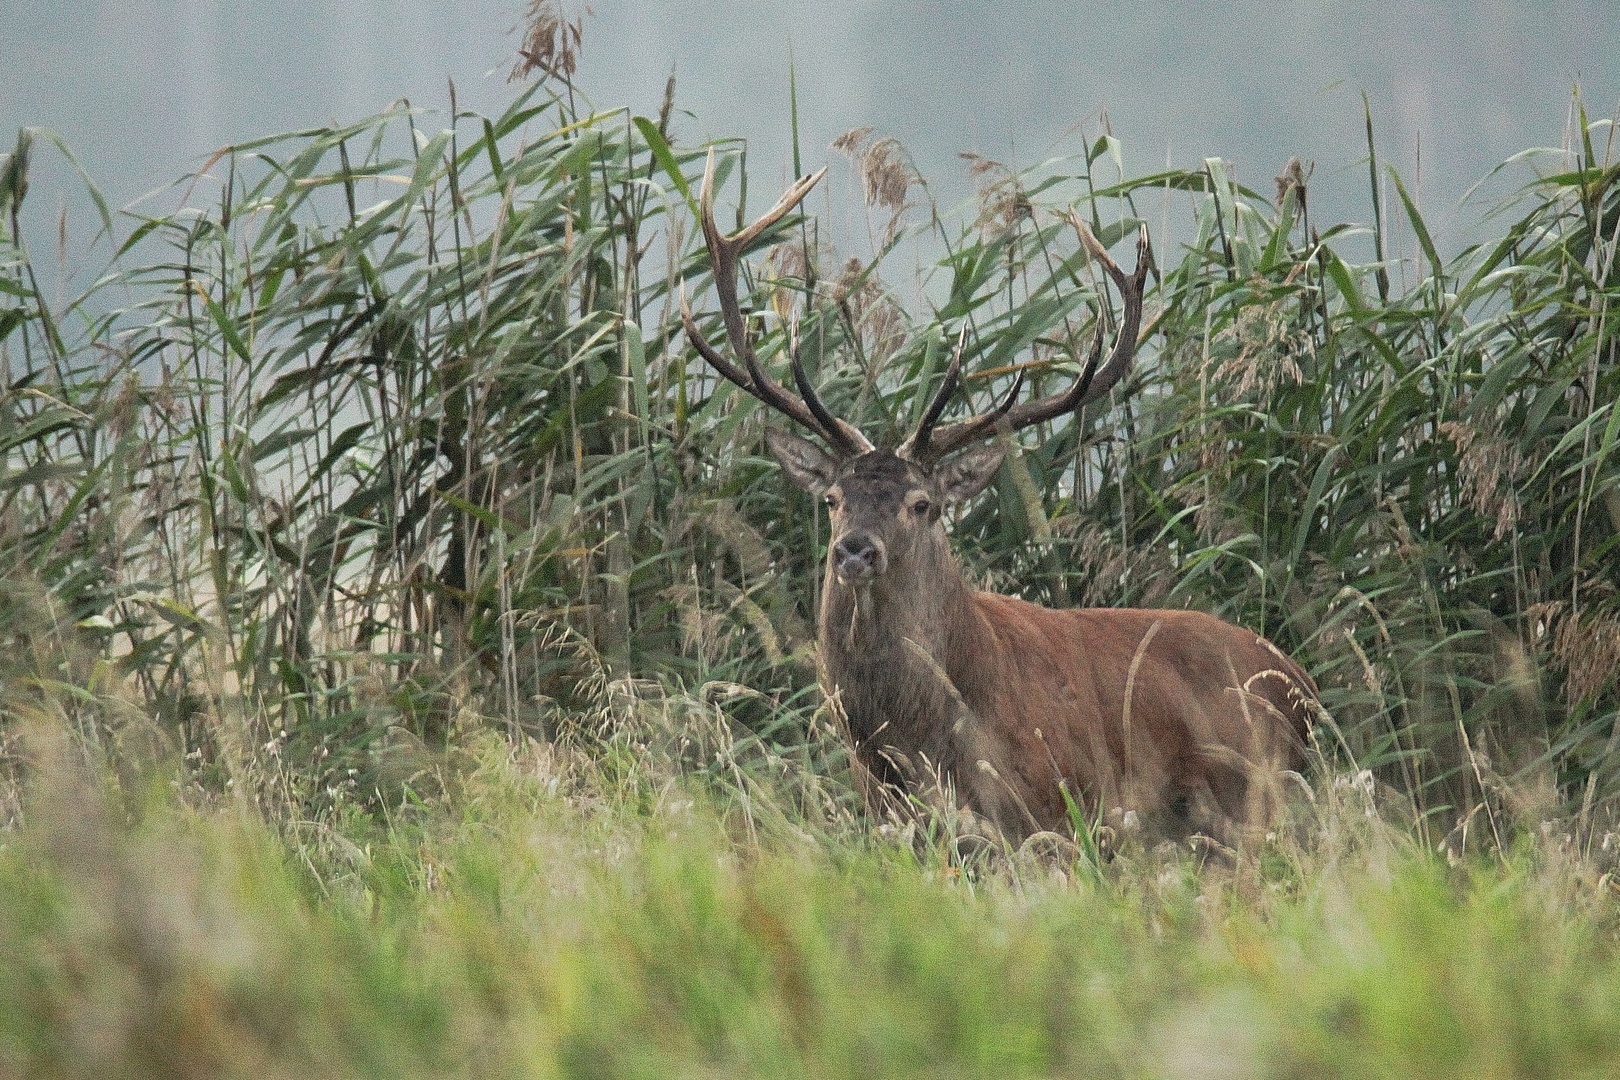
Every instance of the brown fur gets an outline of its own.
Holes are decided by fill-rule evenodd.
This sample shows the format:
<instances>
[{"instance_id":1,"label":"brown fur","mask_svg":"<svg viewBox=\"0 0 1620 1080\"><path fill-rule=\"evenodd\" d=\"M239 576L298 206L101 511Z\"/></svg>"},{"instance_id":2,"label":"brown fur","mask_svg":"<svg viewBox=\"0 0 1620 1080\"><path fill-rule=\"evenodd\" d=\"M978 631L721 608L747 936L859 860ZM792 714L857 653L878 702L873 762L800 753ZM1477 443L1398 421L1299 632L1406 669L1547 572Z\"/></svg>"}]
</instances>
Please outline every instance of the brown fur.
<instances>
[{"instance_id":1,"label":"brown fur","mask_svg":"<svg viewBox=\"0 0 1620 1080\"><path fill-rule=\"evenodd\" d=\"M845 582L830 555L820 619L820 647L826 688L842 705L859 761L880 780L915 787L938 775L953 784L958 799L1014 836L1071 827L1060 784L1089 809L1132 808L1168 831L1222 830L1269 814L1269 784L1255 782L1299 764L1314 684L1302 670L1256 634L1193 610L1053 609L968 587L948 546L937 508L952 480L949 462L931 470L880 451L834 466L833 485L806 485L834 489L833 544L854 533L878 537L886 551L883 570L867 579ZM923 497L932 505L921 518L907 508Z\"/></svg>"}]
</instances>

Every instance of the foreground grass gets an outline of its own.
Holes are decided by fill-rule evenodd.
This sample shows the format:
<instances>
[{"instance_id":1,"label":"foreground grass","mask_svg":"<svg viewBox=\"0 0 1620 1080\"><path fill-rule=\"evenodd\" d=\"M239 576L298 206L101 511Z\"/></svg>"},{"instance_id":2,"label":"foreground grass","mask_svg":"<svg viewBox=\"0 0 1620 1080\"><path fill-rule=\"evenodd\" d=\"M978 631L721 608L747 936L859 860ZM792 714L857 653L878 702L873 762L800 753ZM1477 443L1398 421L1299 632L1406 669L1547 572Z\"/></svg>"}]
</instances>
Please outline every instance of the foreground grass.
<instances>
[{"instance_id":1,"label":"foreground grass","mask_svg":"<svg viewBox=\"0 0 1620 1080\"><path fill-rule=\"evenodd\" d=\"M684 1075L1609 1076L1620 1063L1620 956L1611 888L1549 836L1524 842L1506 859L1452 866L1416 847L1360 802L1332 803L1328 783L1298 842L1286 837L1235 863L1200 865L1183 852L1130 850L1096 875L1072 863L1016 856L964 868L935 845L894 844L862 829L746 827L703 783L671 777L634 801L587 756L482 737L440 767L449 793L381 823L360 814L273 830L242 805L188 806L162 785L86 781L83 768L51 767L34 782L25 827L8 834L0 859L0 1076L680 1076Z\"/></svg>"}]
</instances>

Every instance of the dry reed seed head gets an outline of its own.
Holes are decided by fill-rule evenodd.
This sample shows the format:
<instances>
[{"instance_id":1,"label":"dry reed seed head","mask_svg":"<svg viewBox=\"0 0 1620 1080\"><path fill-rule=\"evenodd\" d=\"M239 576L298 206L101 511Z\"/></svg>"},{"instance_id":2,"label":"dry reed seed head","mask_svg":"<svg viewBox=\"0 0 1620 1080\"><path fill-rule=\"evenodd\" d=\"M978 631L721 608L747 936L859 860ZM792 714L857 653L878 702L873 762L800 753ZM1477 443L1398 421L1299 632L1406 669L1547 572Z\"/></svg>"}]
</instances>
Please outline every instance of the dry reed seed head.
<instances>
[{"instance_id":1,"label":"dry reed seed head","mask_svg":"<svg viewBox=\"0 0 1620 1080\"><path fill-rule=\"evenodd\" d=\"M823 256L832 253L827 245L821 245L819 250L812 250L797 238L776 245L771 248L766 261L772 280L808 282L814 270L818 269Z\"/></svg>"},{"instance_id":2,"label":"dry reed seed head","mask_svg":"<svg viewBox=\"0 0 1620 1080\"><path fill-rule=\"evenodd\" d=\"M167 419L174 420L180 419L184 408L176 391L176 385L184 376L177 371L164 372L166 373L152 389L148 400L158 413Z\"/></svg>"},{"instance_id":3,"label":"dry reed seed head","mask_svg":"<svg viewBox=\"0 0 1620 1080\"><path fill-rule=\"evenodd\" d=\"M767 255L765 276L770 289L770 305L777 318L784 323L790 322L794 314L802 311L805 291L813 277L819 277L818 268L823 257L831 254L830 247L821 244L821 250L812 250L797 238L773 246Z\"/></svg>"},{"instance_id":4,"label":"dry reed seed head","mask_svg":"<svg viewBox=\"0 0 1620 1080\"><path fill-rule=\"evenodd\" d=\"M1501 540L1516 528L1521 510L1518 487L1525 463L1519 447L1490 430L1465 421L1447 421L1440 424L1440 431L1455 443L1459 452L1458 470L1468 502L1479 514L1494 521L1493 539Z\"/></svg>"},{"instance_id":5,"label":"dry reed seed head","mask_svg":"<svg viewBox=\"0 0 1620 1080\"><path fill-rule=\"evenodd\" d=\"M831 297L835 305L846 308L851 322L864 340L868 360L875 366L880 365L905 343L908 326L904 312L888 295L875 271L869 271L857 257L851 257L831 289Z\"/></svg>"},{"instance_id":6,"label":"dry reed seed head","mask_svg":"<svg viewBox=\"0 0 1620 1080\"><path fill-rule=\"evenodd\" d=\"M1003 179L1010 179L1012 175L1010 170L1003 164L987 157L968 151L963 151L957 156L968 162L968 174L970 179L978 180L987 175L994 174L998 176L998 182Z\"/></svg>"},{"instance_id":7,"label":"dry reed seed head","mask_svg":"<svg viewBox=\"0 0 1620 1080\"><path fill-rule=\"evenodd\" d=\"M903 214L911 205L907 197L912 186L922 184L922 179L911 163L909 155L899 141L889 136L872 139L873 128L863 127L848 132L833 141L832 148L855 160L862 180L864 199L867 206L886 210L889 216L884 228L884 243L894 237Z\"/></svg>"},{"instance_id":8,"label":"dry reed seed head","mask_svg":"<svg viewBox=\"0 0 1620 1080\"><path fill-rule=\"evenodd\" d=\"M141 421L141 408L144 398L139 376L131 372L121 383L118 393L108 405L102 422L103 428L115 441L134 429ZM139 452L144 456L148 449L143 446Z\"/></svg>"},{"instance_id":9,"label":"dry reed seed head","mask_svg":"<svg viewBox=\"0 0 1620 1080\"><path fill-rule=\"evenodd\" d=\"M1620 608L1614 604L1613 589L1598 581L1587 581L1583 593L1601 601L1591 605L1577 617L1565 601L1551 601L1532 605L1526 613L1537 642L1549 653L1554 666L1565 673L1564 696L1571 707L1588 698L1596 696L1615 683L1620 673Z\"/></svg>"},{"instance_id":10,"label":"dry reed seed head","mask_svg":"<svg viewBox=\"0 0 1620 1080\"><path fill-rule=\"evenodd\" d=\"M977 229L992 228L996 234L1012 231L1024 220L1034 217L1034 207L1017 175L1001 163L970 152L963 152L958 156L969 162L968 176L975 181L979 205L979 214L973 225Z\"/></svg>"},{"instance_id":11,"label":"dry reed seed head","mask_svg":"<svg viewBox=\"0 0 1620 1080\"><path fill-rule=\"evenodd\" d=\"M1297 385L1303 385L1304 377L1299 361L1305 357L1315 358L1315 339L1297 323L1297 303L1286 297L1272 302L1248 305L1242 308L1233 324L1218 332L1211 343L1211 358L1227 353L1213 376L1218 382L1236 377L1235 395L1242 397L1257 389L1263 397L1268 396L1285 380ZM1269 284L1255 281L1256 290L1269 289Z\"/></svg>"},{"instance_id":12,"label":"dry reed seed head","mask_svg":"<svg viewBox=\"0 0 1620 1080\"><path fill-rule=\"evenodd\" d=\"M1314 170L1314 162L1308 171L1298 157L1293 157L1285 166L1281 174L1274 178L1276 186L1276 202L1279 207L1284 203L1288 191L1292 189L1296 192L1297 205L1301 207L1305 205L1307 193L1307 182L1310 175Z\"/></svg>"},{"instance_id":13,"label":"dry reed seed head","mask_svg":"<svg viewBox=\"0 0 1620 1080\"><path fill-rule=\"evenodd\" d=\"M852 158L858 155L861 146L876 128L869 126L863 126L851 130L835 138L831 144L832 148Z\"/></svg>"},{"instance_id":14,"label":"dry reed seed head","mask_svg":"<svg viewBox=\"0 0 1620 1080\"><path fill-rule=\"evenodd\" d=\"M675 584L661 592L676 608L683 650L695 651L713 665L737 650L750 632L771 664L778 664L791 656L798 658L810 635L792 596L774 570L774 558L763 537L729 499L693 500L684 497L671 511L671 541L680 540L699 527L736 561L747 591L724 579L716 580L707 594L695 581ZM707 606L706 594L719 599L719 606Z\"/></svg>"},{"instance_id":15,"label":"dry reed seed head","mask_svg":"<svg viewBox=\"0 0 1620 1080\"><path fill-rule=\"evenodd\" d=\"M582 37L583 15L572 22L568 20L559 0L531 0L526 13L518 60L509 77L509 81L518 81L529 78L536 70L551 78L570 79L576 70ZM588 6L585 13L593 14Z\"/></svg>"},{"instance_id":16,"label":"dry reed seed head","mask_svg":"<svg viewBox=\"0 0 1620 1080\"><path fill-rule=\"evenodd\" d=\"M831 298L834 304L841 306L848 305L852 311L859 312L861 298L870 286L870 279L862 279L863 265L858 257L851 256L846 262L838 278L831 286Z\"/></svg>"},{"instance_id":17,"label":"dry reed seed head","mask_svg":"<svg viewBox=\"0 0 1620 1080\"><path fill-rule=\"evenodd\" d=\"M903 147L891 137L876 142L866 150L861 159L861 171L867 203L887 209L896 216L906 208L909 189L919 178L905 157Z\"/></svg>"},{"instance_id":18,"label":"dry reed seed head","mask_svg":"<svg viewBox=\"0 0 1620 1080\"><path fill-rule=\"evenodd\" d=\"M1384 694L1384 682L1377 665L1372 662L1358 640L1355 624L1349 623L1340 630L1339 637L1352 651L1359 662L1362 681L1368 691L1381 700Z\"/></svg>"}]
</instances>

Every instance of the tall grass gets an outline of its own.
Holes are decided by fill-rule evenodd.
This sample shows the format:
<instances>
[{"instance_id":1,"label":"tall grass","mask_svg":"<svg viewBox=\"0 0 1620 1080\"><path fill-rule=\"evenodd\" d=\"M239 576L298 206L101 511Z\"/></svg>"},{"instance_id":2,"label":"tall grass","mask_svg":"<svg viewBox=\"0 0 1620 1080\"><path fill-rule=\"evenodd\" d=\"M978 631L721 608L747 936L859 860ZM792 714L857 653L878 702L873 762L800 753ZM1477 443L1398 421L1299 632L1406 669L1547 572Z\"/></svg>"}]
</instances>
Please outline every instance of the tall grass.
<instances>
[{"instance_id":1,"label":"tall grass","mask_svg":"<svg viewBox=\"0 0 1620 1080\"><path fill-rule=\"evenodd\" d=\"M1455 870L1416 849L1405 826L1386 824L1366 786L1327 784L1297 822L1311 842L1269 844L1260 859L1200 868L1178 851L1125 852L1101 875L1049 853L1015 852L994 869L954 858L946 845L886 838L840 817L809 828L793 802L803 780L762 761L745 763L756 806L786 811L749 841L715 778L694 785L659 706L619 700L609 744L512 744L493 730L469 734L439 764L456 797L371 816L350 808L298 826L296 844L275 835L257 814L183 810L161 791L136 796L41 748L29 823L0 854L0 1074L22 1076L1035 1076L1580 1076L1613 1070L1620 964L1612 888L1589 877L1566 835L1521 843L1501 868L1482 861ZM612 742L636 742L633 766Z\"/></svg>"},{"instance_id":2,"label":"tall grass","mask_svg":"<svg viewBox=\"0 0 1620 1080\"><path fill-rule=\"evenodd\" d=\"M1443 260L1399 171L1369 152L1374 194L1392 192L1366 263L1362 229L1311 220L1307 171L1291 162L1271 197L1236 183L1229 164L1126 178L1111 134L1023 174L975 159L981 197L958 211L939 208L895 141L856 131L838 144L864 181L876 250L838 254L811 219L790 219L761 239L746 282L761 356L781 366L788 316L800 317L810 370L832 408L882 439L910 427L965 325L972 367L959 408L984 407L1023 369L1039 389L1072 376L1111 300L1074 234L1079 217L1112 247L1149 222L1158 260L1135 372L1109 401L1027 435L988 496L958 514L952 532L978 579L1050 604L1198 606L1267 635L1314 673L1329 709L1312 796L1260 851L1204 871L1174 852L1131 849L1103 868L1091 848L972 856L941 821L922 836L862 816L814 686L813 614L825 524L762 455L763 411L707 370L678 329L679 292L704 311L708 264L693 227L695 177L708 148L684 140L672 92L656 116L592 111L569 81L579 30L552 19L524 53L545 74L498 117L394 108L361 122L229 146L176 188L176 210L107 218L118 251L88 291L60 302L41 288L23 227L29 167L50 136L25 129L0 172L0 461L0 833L2 1073L622 1074L704 1070L1189 1075L1210 1059L1269 1073L1439 1073L1466 1061L1504 1075L1600 1070L1612 1032L1614 824L1620 801L1620 532L1615 295L1620 202L1606 125L1579 115L1565 154L1512 163L1524 186L1492 214L1502 238ZM749 217L746 147L719 142L721 201Z\"/></svg>"},{"instance_id":3,"label":"tall grass","mask_svg":"<svg viewBox=\"0 0 1620 1080\"><path fill-rule=\"evenodd\" d=\"M439 744L462 712L545 738L565 724L580 653L694 688L721 681L761 691L737 698L738 720L791 743L811 702L808 650L821 532L812 504L783 485L757 452L761 413L708 373L675 328L671 297L704 289L706 258L689 238L693 173L702 150L673 138L671 100L655 118L583 111L570 85L539 83L496 119L464 114L435 132L403 105L364 122L231 146L185 183L182 209L133 220L112 267L86 294L53 306L40 291L16 226L36 133L25 130L7 164L4 340L7 385L3 555L9 582L39 581L56 614L129 678L180 752L228 777L232 754L272 743L308 791L377 790L377 764L399 740ZM960 219L937 211L891 140L846 139L884 229L878 258L843 262L805 221L777 229L752 277L763 354L781 358L783 314L802 308L812 365L830 403L880 435L906 427L964 323L974 363L968 402L983 403L1022 365L1038 384L1066 377L1108 300L1067 219L1079 214L1112 243L1146 217L1167 222L1136 375L1108 404L1040 430L954 528L962 551L988 583L1050 602L1199 605L1274 638L1316 673L1343 733L1336 750L1388 778L1445 827L1491 807L1496 778L1539 767L1589 811L1616 795L1617 532L1615 331L1608 320L1620 198L1584 115L1561 171L1527 179L1499 241L1442 261L1398 172L1387 170L1414 247L1410 256L1359 266L1340 253L1357 230L1310 224L1304 172L1291 165L1272 200L1234 183L1226 163L1126 180L1112 177L1111 135L1023 176L979 160L983 199ZM920 236L945 253L920 281L884 284L885 258ZM743 149L722 142L720 185L746 217Z\"/></svg>"}]
</instances>

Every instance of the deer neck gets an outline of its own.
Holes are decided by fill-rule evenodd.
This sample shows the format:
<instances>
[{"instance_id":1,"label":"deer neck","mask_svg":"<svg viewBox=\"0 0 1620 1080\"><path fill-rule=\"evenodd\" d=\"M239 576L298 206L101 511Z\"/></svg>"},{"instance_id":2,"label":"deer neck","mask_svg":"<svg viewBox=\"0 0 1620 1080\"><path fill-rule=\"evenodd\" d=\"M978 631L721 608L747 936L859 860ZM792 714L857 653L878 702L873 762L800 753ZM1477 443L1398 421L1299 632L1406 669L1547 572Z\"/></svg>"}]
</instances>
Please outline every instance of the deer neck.
<instances>
[{"instance_id":1,"label":"deer neck","mask_svg":"<svg viewBox=\"0 0 1620 1080\"><path fill-rule=\"evenodd\" d=\"M909 754L920 750L933 764L951 767L956 756L950 733L963 708L959 688L964 681L965 667L983 646L981 619L971 599L973 594L941 534L928 551L870 582L852 586L840 582L829 567L823 594L819 638L826 691L838 695L856 742L894 746Z\"/></svg>"}]
</instances>

